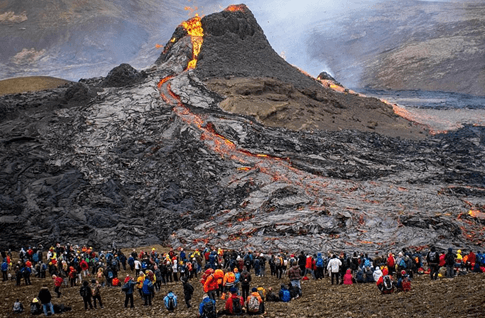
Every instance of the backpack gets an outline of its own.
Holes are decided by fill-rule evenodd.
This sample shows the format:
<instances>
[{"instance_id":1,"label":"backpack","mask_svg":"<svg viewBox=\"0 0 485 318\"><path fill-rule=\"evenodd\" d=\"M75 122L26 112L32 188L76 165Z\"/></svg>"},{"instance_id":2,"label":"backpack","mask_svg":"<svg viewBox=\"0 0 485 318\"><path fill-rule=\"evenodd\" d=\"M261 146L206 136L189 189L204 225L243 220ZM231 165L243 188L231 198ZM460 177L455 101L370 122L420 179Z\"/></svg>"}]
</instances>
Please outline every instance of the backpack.
<instances>
[{"instance_id":1,"label":"backpack","mask_svg":"<svg viewBox=\"0 0 485 318\"><path fill-rule=\"evenodd\" d=\"M275 263L274 261L275 266L281 266L281 262L282 264L281 259L282 258L278 257L276 258L275 259Z\"/></svg>"},{"instance_id":2,"label":"backpack","mask_svg":"<svg viewBox=\"0 0 485 318\"><path fill-rule=\"evenodd\" d=\"M3 271L7 271L8 269L8 264L5 262L3 263L2 264L1 270Z\"/></svg>"},{"instance_id":3,"label":"backpack","mask_svg":"<svg viewBox=\"0 0 485 318\"><path fill-rule=\"evenodd\" d=\"M112 279L114 276L112 271L108 271L108 275L107 275L109 279Z\"/></svg>"},{"instance_id":4,"label":"backpack","mask_svg":"<svg viewBox=\"0 0 485 318\"><path fill-rule=\"evenodd\" d=\"M91 296L89 294L88 288L84 286L82 287L81 287L80 291L80 295L84 298Z\"/></svg>"},{"instance_id":5,"label":"backpack","mask_svg":"<svg viewBox=\"0 0 485 318\"><path fill-rule=\"evenodd\" d=\"M437 254L436 252L430 252L429 255L429 261L432 263L438 263L438 259Z\"/></svg>"},{"instance_id":6,"label":"backpack","mask_svg":"<svg viewBox=\"0 0 485 318\"><path fill-rule=\"evenodd\" d=\"M407 265L404 259L405 258L402 258L399 263L399 266L404 269L408 268L407 267Z\"/></svg>"},{"instance_id":7,"label":"backpack","mask_svg":"<svg viewBox=\"0 0 485 318\"><path fill-rule=\"evenodd\" d=\"M126 283L122 286L121 290L124 292L127 292L129 289L129 285L130 284Z\"/></svg>"},{"instance_id":8,"label":"backpack","mask_svg":"<svg viewBox=\"0 0 485 318\"><path fill-rule=\"evenodd\" d=\"M370 267L371 265L370 260L369 259L365 259L364 263L364 267Z\"/></svg>"},{"instance_id":9,"label":"backpack","mask_svg":"<svg viewBox=\"0 0 485 318\"><path fill-rule=\"evenodd\" d=\"M169 297L168 295L167 309L172 311L174 310L176 306L174 297L171 294Z\"/></svg>"},{"instance_id":10,"label":"backpack","mask_svg":"<svg viewBox=\"0 0 485 318\"><path fill-rule=\"evenodd\" d=\"M251 295L248 302L248 311L252 313L256 313L259 312L260 303L257 297L253 295Z\"/></svg>"},{"instance_id":11,"label":"backpack","mask_svg":"<svg viewBox=\"0 0 485 318\"><path fill-rule=\"evenodd\" d=\"M214 301L210 300L206 302L205 302L202 309L202 315L199 317L204 318L215 318L217 317L215 303L214 305Z\"/></svg>"},{"instance_id":12,"label":"backpack","mask_svg":"<svg viewBox=\"0 0 485 318\"><path fill-rule=\"evenodd\" d=\"M323 267L324 265L323 259L322 257L318 257L316 261L316 267Z\"/></svg>"},{"instance_id":13,"label":"backpack","mask_svg":"<svg viewBox=\"0 0 485 318\"><path fill-rule=\"evenodd\" d=\"M281 301L285 302L289 302L291 299L291 295L289 290L283 290L282 297L281 296Z\"/></svg>"},{"instance_id":14,"label":"backpack","mask_svg":"<svg viewBox=\"0 0 485 318\"><path fill-rule=\"evenodd\" d=\"M236 315L241 315L243 313L241 303L239 297L233 297L232 299L233 309L233 313Z\"/></svg>"},{"instance_id":15,"label":"backpack","mask_svg":"<svg viewBox=\"0 0 485 318\"><path fill-rule=\"evenodd\" d=\"M388 274L383 277L383 290L388 291L392 290L393 289L393 285L391 280Z\"/></svg>"},{"instance_id":16,"label":"backpack","mask_svg":"<svg viewBox=\"0 0 485 318\"><path fill-rule=\"evenodd\" d=\"M455 263L455 258L453 254L449 253L447 253L445 257L446 264L449 265L454 265Z\"/></svg>"},{"instance_id":17,"label":"backpack","mask_svg":"<svg viewBox=\"0 0 485 318\"><path fill-rule=\"evenodd\" d=\"M42 262L41 271L43 271L43 272L47 270L47 266L44 262L43 264Z\"/></svg>"},{"instance_id":18,"label":"backpack","mask_svg":"<svg viewBox=\"0 0 485 318\"><path fill-rule=\"evenodd\" d=\"M258 287L257 290L261 298L261 299L265 299L266 297L266 290L262 287Z\"/></svg>"},{"instance_id":19,"label":"backpack","mask_svg":"<svg viewBox=\"0 0 485 318\"><path fill-rule=\"evenodd\" d=\"M14 302L13 308L13 312L18 313L23 312L23 309L20 302Z\"/></svg>"}]
</instances>

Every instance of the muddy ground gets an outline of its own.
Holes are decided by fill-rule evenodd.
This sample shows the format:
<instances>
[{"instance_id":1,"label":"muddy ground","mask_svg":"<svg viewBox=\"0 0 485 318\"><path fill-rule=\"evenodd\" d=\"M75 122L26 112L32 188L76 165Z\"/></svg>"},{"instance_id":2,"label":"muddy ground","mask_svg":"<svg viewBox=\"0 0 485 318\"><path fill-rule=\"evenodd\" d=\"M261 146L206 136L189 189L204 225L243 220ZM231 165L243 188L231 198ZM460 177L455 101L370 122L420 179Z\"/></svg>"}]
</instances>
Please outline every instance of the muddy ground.
<instances>
[{"instance_id":1,"label":"muddy ground","mask_svg":"<svg viewBox=\"0 0 485 318\"><path fill-rule=\"evenodd\" d=\"M406 293L402 292L389 295L381 295L374 283L347 286L341 285L332 285L328 276L323 280L316 281L312 279L302 282L303 297L287 303L266 302L266 314L258 317L391 317L399 318L404 317L480 317L485 311L485 274L470 274L449 279L443 278L432 282L427 275L415 276L412 283L412 290ZM62 304L72 307L72 311L63 313L62 317L176 317L196 317L199 304L203 294L202 287L198 280L192 278L191 282L195 289L191 308L187 309L183 300L183 288L180 282L166 284L155 296L152 307L144 307L139 295L135 293L135 309L124 309L124 295L119 287L104 287L101 291L104 309L91 310L85 311L82 299L79 294L79 286L61 289L61 298L55 298L53 283L50 279L40 279L32 277L32 285L26 286L23 281L21 287L16 287L14 281L0 282L3 298L0 304L0 317L31 317L29 312L14 316L11 312L14 300L18 297L28 312L32 298L37 296L42 284L46 282L53 296L53 304ZM270 275L268 267L265 278L252 276L252 287L256 286L271 287L277 291L282 283L288 283L287 279L278 279ZM179 298L179 305L174 313L170 313L163 308L162 297L171 289ZM217 300L217 310L222 310L225 302ZM122 270L118 277L125 277L127 272Z\"/></svg>"}]
</instances>

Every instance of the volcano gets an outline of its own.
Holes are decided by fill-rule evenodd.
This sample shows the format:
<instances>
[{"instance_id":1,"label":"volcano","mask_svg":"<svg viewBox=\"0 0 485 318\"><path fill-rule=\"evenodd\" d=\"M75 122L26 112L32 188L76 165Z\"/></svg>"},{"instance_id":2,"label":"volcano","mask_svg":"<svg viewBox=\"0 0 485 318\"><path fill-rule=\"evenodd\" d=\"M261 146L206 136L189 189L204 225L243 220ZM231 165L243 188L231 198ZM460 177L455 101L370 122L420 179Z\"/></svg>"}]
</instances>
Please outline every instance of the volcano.
<instances>
[{"instance_id":1,"label":"volcano","mask_svg":"<svg viewBox=\"0 0 485 318\"><path fill-rule=\"evenodd\" d=\"M445 134L430 135L425 128L397 115L392 106L375 98L367 98L344 88L332 89L287 63L273 51L251 11L243 4L201 18L195 17L179 25L152 68L139 71L126 64L116 67L104 78L84 79L52 90L1 96L0 209L1 239L4 248L66 240L101 248L115 242L120 246L138 246L157 243L194 248L210 244L222 247L256 249L261 251L342 249L384 250L406 246L469 247L483 244L484 224L480 215L485 212L484 189L485 128L471 125Z\"/></svg>"}]
</instances>

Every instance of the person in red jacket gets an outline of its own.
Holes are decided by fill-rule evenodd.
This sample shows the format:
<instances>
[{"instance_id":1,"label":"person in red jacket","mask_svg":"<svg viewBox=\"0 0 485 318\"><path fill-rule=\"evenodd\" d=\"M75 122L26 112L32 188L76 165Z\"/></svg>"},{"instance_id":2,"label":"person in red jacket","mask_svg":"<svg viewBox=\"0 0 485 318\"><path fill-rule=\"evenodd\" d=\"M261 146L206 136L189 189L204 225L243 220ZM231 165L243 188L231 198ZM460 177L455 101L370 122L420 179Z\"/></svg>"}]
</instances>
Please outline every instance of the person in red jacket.
<instances>
[{"instance_id":1,"label":"person in red jacket","mask_svg":"<svg viewBox=\"0 0 485 318\"><path fill-rule=\"evenodd\" d=\"M230 315L242 315L244 312L244 301L242 297L237 294L237 289L233 287L233 288L230 289L231 297L228 298L226 302L224 311L219 314Z\"/></svg>"},{"instance_id":2,"label":"person in red jacket","mask_svg":"<svg viewBox=\"0 0 485 318\"><path fill-rule=\"evenodd\" d=\"M80 266L82 270L83 276L85 277L89 275L89 266L87 262L83 259L82 261L81 259Z\"/></svg>"},{"instance_id":3,"label":"person in red jacket","mask_svg":"<svg viewBox=\"0 0 485 318\"><path fill-rule=\"evenodd\" d=\"M346 285L352 285L354 280L354 279L351 273L351 269L347 269L346 273L343 278L343 284Z\"/></svg>"},{"instance_id":4,"label":"person in red jacket","mask_svg":"<svg viewBox=\"0 0 485 318\"><path fill-rule=\"evenodd\" d=\"M389 252L387 262L387 266L389 270L389 274L392 274L394 272L395 264L395 259L393 254L391 253L393 252Z\"/></svg>"},{"instance_id":5,"label":"person in red jacket","mask_svg":"<svg viewBox=\"0 0 485 318\"><path fill-rule=\"evenodd\" d=\"M61 287L63 282L63 278L55 275L52 275L52 279L54 280L55 289L54 290L57 294L57 298L60 298L61 295L60 288Z\"/></svg>"},{"instance_id":6,"label":"person in red jacket","mask_svg":"<svg viewBox=\"0 0 485 318\"><path fill-rule=\"evenodd\" d=\"M474 251L470 251L468 255L467 264L466 263L467 270L471 271L474 267L476 262L476 255L472 252Z\"/></svg>"}]
</instances>

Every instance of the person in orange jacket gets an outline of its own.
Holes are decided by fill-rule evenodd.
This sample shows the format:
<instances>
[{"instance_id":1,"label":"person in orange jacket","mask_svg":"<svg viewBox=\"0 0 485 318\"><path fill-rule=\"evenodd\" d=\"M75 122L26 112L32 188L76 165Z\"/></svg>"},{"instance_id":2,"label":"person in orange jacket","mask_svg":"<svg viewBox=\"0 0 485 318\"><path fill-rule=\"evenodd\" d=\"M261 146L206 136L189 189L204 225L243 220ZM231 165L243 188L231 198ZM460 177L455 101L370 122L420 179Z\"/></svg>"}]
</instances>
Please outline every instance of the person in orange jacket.
<instances>
[{"instance_id":1,"label":"person in orange jacket","mask_svg":"<svg viewBox=\"0 0 485 318\"><path fill-rule=\"evenodd\" d=\"M214 272L214 276L217 280L218 288L216 291L217 295L218 298L220 293L223 293L223 287L224 271L221 269L216 269Z\"/></svg>"},{"instance_id":2,"label":"person in orange jacket","mask_svg":"<svg viewBox=\"0 0 485 318\"><path fill-rule=\"evenodd\" d=\"M223 281L223 287L224 289L221 297L224 301L226 293L229 292L230 288L234 287L236 278L234 272L233 272L229 270L225 273Z\"/></svg>"},{"instance_id":3,"label":"person in orange jacket","mask_svg":"<svg viewBox=\"0 0 485 318\"><path fill-rule=\"evenodd\" d=\"M219 289L218 278L215 277L215 273L211 274L210 274L205 281L204 286L204 291L212 300L216 300L216 293L218 290Z\"/></svg>"},{"instance_id":4,"label":"person in orange jacket","mask_svg":"<svg viewBox=\"0 0 485 318\"><path fill-rule=\"evenodd\" d=\"M256 287L255 286L252 290L251 294L247 297L246 304L248 314L252 315L263 314L264 314L264 303L262 298Z\"/></svg>"}]
</instances>

